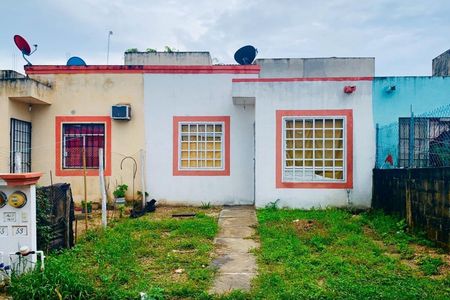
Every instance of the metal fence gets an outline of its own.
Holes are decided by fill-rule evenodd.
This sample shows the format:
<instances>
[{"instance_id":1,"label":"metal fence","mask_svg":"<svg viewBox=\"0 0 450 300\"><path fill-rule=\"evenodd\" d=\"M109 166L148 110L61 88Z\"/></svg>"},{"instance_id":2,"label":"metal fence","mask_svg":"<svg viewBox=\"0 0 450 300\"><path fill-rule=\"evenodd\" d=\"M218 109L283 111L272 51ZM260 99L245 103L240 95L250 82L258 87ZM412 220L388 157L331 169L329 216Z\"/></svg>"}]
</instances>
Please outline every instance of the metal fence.
<instances>
[{"instance_id":1,"label":"metal fence","mask_svg":"<svg viewBox=\"0 0 450 300\"><path fill-rule=\"evenodd\" d=\"M375 168L411 168L434 167L450 166L450 105L445 105L426 113L415 116L413 112L407 117L400 117L398 122L393 123L383 126L376 125L376 163Z\"/></svg>"}]
</instances>

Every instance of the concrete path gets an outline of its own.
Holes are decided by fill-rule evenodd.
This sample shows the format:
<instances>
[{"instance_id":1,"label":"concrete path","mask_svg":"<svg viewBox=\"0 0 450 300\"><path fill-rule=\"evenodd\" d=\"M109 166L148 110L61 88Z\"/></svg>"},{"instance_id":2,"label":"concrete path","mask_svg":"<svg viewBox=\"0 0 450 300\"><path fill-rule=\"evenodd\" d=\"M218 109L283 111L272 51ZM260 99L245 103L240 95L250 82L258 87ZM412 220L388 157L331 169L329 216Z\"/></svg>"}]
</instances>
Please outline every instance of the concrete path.
<instances>
[{"instance_id":1,"label":"concrete path","mask_svg":"<svg viewBox=\"0 0 450 300\"><path fill-rule=\"evenodd\" d=\"M236 289L245 290L250 290L251 279L256 275L257 271L256 260L254 256L249 250L259 247L259 243L250 238L255 234L255 227L257 223L255 208L252 206L230 206L225 208L220 212L219 219L219 233L215 240L218 257L212 263L219 269L215 281L210 293L221 294L229 292Z\"/></svg>"}]
</instances>

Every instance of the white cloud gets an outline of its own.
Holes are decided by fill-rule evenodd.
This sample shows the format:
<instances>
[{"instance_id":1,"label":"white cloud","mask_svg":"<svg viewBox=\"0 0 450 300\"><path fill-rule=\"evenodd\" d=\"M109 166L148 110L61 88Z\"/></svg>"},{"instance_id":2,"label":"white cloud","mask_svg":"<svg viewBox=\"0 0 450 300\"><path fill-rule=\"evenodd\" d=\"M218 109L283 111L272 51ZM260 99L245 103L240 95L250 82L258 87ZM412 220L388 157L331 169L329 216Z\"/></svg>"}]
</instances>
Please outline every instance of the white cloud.
<instances>
[{"instance_id":1,"label":"white cloud","mask_svg":"<svg viewBox=\"0 0 450 300\"><path fill-rule=\"evenodd\" d=\"M13 64L12 36L16 33L23 34L33 43L39 43L39 51L30 59L37 64L65 64L68 54L81 56L90 64L105 64L108 31L112 29L110 63L123 64L123 51L129 48L156 48L161 50L167 45L182 50L207 50L222 63L233 63L233 52L242 45L253 44L258 48L260 57L376 56L377 75L429 75L431 68L431 59L450 47L448 39L450 28L450 4L447 0L425 1L390 1L386 0L370 1L346 0L324 1L266 0L198 1L166 0L141 1L137 0L73 0L17 1L7 0L1 2L0 68L11 68ZM16 52L16 65L22 60Z\"/></svg>"}]
</instances>

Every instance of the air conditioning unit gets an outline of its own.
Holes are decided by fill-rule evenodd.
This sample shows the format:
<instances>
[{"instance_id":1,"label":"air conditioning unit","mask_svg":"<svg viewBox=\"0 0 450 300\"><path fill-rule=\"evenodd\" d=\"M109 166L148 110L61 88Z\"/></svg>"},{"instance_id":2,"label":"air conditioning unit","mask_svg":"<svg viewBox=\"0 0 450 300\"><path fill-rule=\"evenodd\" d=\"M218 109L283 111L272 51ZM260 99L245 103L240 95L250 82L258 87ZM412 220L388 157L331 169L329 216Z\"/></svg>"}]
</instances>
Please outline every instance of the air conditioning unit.
<instances>
[{"instance_id":1,"label":"air conditioning unit","mask_svg":"<svg viewBox=\"0 0 450 300\"><path fill-rule=\"evenodd\" d=\"M115 120L131 120L131 109L130 105L115 105L113 106L112 107L111 118Z\"/></svg>"}]
</instances>

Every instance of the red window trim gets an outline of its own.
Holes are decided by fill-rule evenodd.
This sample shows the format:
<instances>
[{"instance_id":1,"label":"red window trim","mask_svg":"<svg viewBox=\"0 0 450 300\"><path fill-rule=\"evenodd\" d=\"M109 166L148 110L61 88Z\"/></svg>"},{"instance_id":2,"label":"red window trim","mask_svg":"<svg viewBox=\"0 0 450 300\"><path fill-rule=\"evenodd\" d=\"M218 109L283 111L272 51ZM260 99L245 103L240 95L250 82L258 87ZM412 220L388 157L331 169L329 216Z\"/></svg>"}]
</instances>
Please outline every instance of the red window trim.
<instances>
[{"instance_id":1,"label":"red window trim","mask_svg":"<svg viewBox=\"0 0 450 300\"><path fill-rule=\"evenodd\" d=\"M340 110L277 110L276 113L276 188L316 188L339 189L348 189L353 188L353 111L350 109L344 109ZM345 116L347 120L346 122L347 144L346 170L347 174L345 182L282 182L283 162L282 156L283 154L282 146L283 140L283 117L288 116L297 116L301 117L314 116Z\"/></svg>"},{"instance_id":2,"label":"red window trim","mask_svg":"<svg viewBox=\"0 0 450 300\"><path fill-rule=\"evenodd\" d=\"M230 116L174 116L173 119L173 176L230 176ZM179 122L223 122L224 124L225 141L224 148L225 146L224 169L222 170L180 170L178 165L179 155L178 157L179 150L178 146L179 132Z\"/></svg>"},{"instance_id":3,"label":"red window trim","mask_svg":"<svg viewBox=\"0 0 450 300\"><path fill-rule=\"evenodd\" d=\"M62 164L62 125L65 123L105 123L105 168L104 172L105 176L111 176L111 118L108 116L56 116L55 119L55 176L83 176L84 174L82 169L63 169ZM98 169L86 169L86 176L98 176L99 174Z\"/></svg>"}]
</instances>

